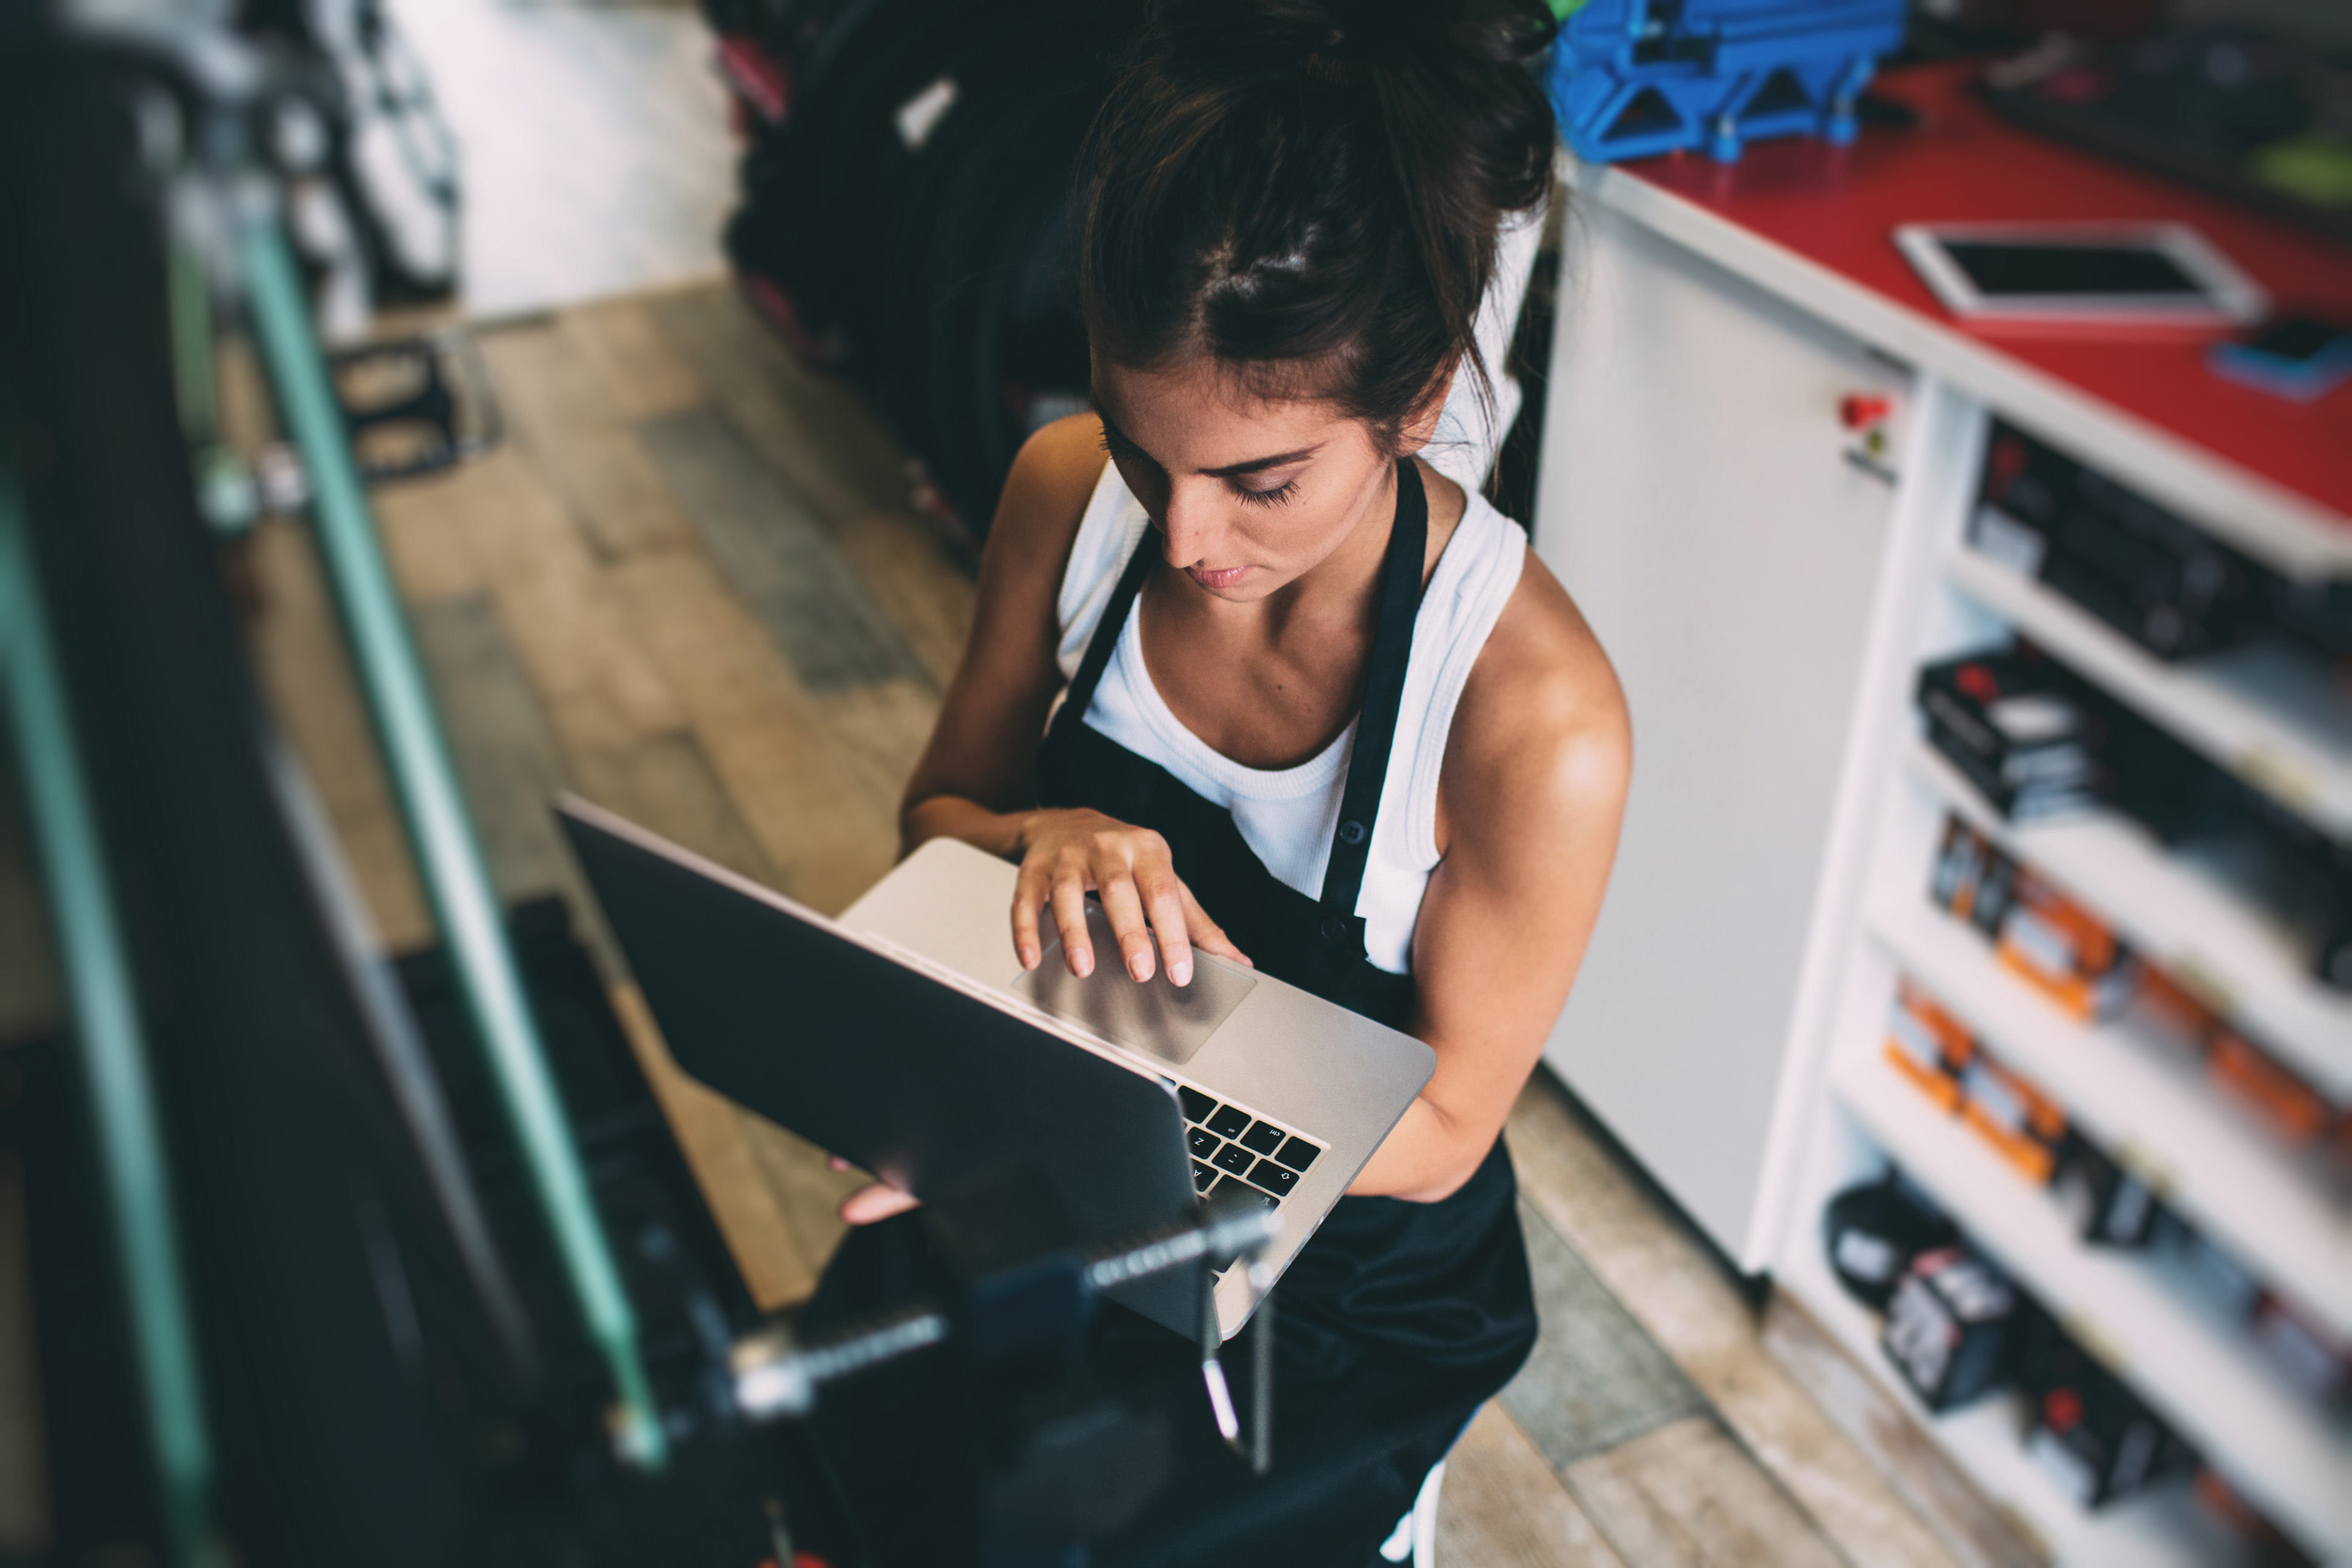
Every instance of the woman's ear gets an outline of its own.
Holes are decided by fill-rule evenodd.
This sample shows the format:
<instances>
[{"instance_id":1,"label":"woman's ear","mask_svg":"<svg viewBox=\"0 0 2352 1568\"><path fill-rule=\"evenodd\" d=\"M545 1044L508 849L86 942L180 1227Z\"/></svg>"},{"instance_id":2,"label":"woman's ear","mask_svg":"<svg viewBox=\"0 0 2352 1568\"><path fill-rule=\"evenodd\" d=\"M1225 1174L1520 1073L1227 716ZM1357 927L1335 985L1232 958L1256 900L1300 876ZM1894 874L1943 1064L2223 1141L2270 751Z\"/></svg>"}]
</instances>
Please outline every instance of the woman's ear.
<instances>
[{"instance_id":1,"label":"woman's ear","mask_svg":"<svg viewBox=\"0 0 2352 1568\"><path fill-rule=\"evenodd\" d=\"M1398 430L1397 455L1401 457L1417 454L1426 447L1433 438L1460 363L1458 357L1440 367L1420 400Z\"/></svg>"}]
</instances>

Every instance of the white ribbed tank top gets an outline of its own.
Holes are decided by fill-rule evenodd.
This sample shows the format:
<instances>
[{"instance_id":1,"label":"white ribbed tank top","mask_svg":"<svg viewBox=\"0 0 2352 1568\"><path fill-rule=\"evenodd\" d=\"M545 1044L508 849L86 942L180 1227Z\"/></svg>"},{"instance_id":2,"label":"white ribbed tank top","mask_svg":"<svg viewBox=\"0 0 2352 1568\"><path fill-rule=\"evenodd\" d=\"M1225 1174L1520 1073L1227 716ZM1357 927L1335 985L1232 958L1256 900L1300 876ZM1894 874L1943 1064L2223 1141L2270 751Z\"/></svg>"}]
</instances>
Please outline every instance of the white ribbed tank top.
<instances>
[{"instance_id":1,"label":"white ribbed tank top","mask_svg":"<svg viewBox=\"0 0 2352 1568\"><path fill-rule=\"evenodd\" d=\"M1473 490L1466 510L1431 577L1416 620L1396 731L1358 906L1370 961L1391 973L1408 973L1419 905L1439 858L1433 831L1440 772L1453 717L1469 672L1518 579L1527 546L1524 533ZM1196 793L1229 810L1246 843L1276 879L1313 899L1319 896L1356 733L1354 721L1320 754L1291 769L1264 770L1243 766L1213 750L1178 721L1150 680L1139 642L1139 595L1083 720L1092 728L1130 752L1159 764ZM1149 527L1148 515L1108 462L1080 523L1057 601L1060 663L1066 685L1075 675L1126 562Z\"/></svg>"}]
</instances>

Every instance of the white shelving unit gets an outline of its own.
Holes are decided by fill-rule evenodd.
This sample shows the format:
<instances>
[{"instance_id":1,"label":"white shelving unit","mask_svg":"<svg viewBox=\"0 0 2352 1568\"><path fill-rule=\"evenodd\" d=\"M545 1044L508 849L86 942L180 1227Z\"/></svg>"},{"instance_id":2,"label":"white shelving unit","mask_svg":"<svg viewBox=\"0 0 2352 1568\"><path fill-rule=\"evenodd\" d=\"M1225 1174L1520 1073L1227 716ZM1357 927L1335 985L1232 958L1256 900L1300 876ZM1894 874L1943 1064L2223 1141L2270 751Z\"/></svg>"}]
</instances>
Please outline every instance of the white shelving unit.
<instances>
[{"instance_id":1,"label":"white shelving unit","mask_svg":"<svg viewBox=\"0 0 2352 1568\"><path fill-rule=\"evenodd\" d=\"M1818 1215L1832 1193L1885 1160L1900 1166L1989 1254L2267 1516L2321 1562L2352 1564L2352 1427L2289 1382L2242 1322L2230 1320L2167 1258L2082 1244L2053 1198L1885 1065L1882 1042L1897 978L1918 982L2005 1063L2042 1086L2077 1127L2279 1294L2334 1333L2352 1338L2352 1209L2320 1152L2289 1147L2208 1077L2196 1053L2139 1016L2085 1025L2000 963L1984 935L1928 902L1929 869L1945 816L1956 813L2109 923L2139 954L2180 976L2247 1035L2340 1103L2352 1100L2352 1001L2307 974L2293 937L2248 894L2111 811L2011 826L1921 740L1910 694L1919 665L2020 634L2251 778L2336 831L2352 821L2352 779L2305 691L2256 681L2249 702L2234 671L2159 665L2054 595L1962 546L1969 485L1927 465L1946 489L1942 511L1930 509L1916 577L1881 588L1910 613L1884 618L1870 655L1896 671L1876 710L1857 714L1846 822L1850 894L1835 922L1816 911L1823 1007L1811 1136L1839 1129L1868 1153L1807 1158L1792 1183L1775 1276L1840 1338L1979 1489L2011 1510L2061 1563L2232 1562L2230 1534L2178 1487L2091 1513L2075 1508L2032 1463L2016 1412L1932 1417L1902 1390L1876 1347L1876 1317L1845 1300L1819 1258Z\"/></svg>"},{"instance_id":2,"label":"white shelving unit","mask_svg":"<svg viewBox=\"0 0 2352 1568\"><path fill-rule=\"evenodd\" d=\"M2063 1563L2232 1562L2230 1535L2178 1487L2090 1513L2074 1507L2032 1463L2014 1407L1931 1417L1902 1389L1876 1347L1877 1318L1844 1299L1819 1258L1818 1215L1830 1194L1885 1160L1902 1167L1992 1258L2276 1524L2323 1562L2352 1563L2352 1426L2290 1384L2242 1322L2229 1320L2165 1257L2082 1244L2053 1200L1887 1067L1881 1052L1897 978L1924 986L2005 1063L2042 1086L2079 1128L2263 1281L2335 1334L2352 1337L2352 1209L2320 1152L2290 1148L2210 1080L2194 1052L2140 1016L2084 1025L2002 965L1983 934L1934 908L1926 892L1943 818L1956 813L2112 925L2140 955L2178 973L2252 1038L2338 1102L2352 1100L2352 1001L2307 974L2292 936L2248 894L2111 811L2017 826L2001 819L1921 738L1910 695L1919 665L2020 634L2299 807L2331 806L2338 739L2291 688L2261 685L2249 703L2228 670L2158 665L2056 596L1966 550L1960 542L1971 485L1932 461L1921 468L1945 490L1941 510L1927 506L1916 576L1881 588L1909 613L1883 616L1870 655L1893 669L1876 710L1857 713L1846 810L1847 900L1815 916L1824 1005L1809 1136L1818 1148L1794 1179L1774 1273L1857 1356L1954 1462ZM2336 816L2352 822L2352 789Z\"/></svg>"},{"instance_id":3,"label":"white shelving unit","mask_svg":"<svg viewBox=\"0 0 2352 1568\"><path fill-rule=\"evenodd\" d=\"M2016 826L2008 823L1932 748L1921 742L1908 752L1912 771L1931 797L2091 909L2099 910L2137 953L2164 968L2315 1088L2338 1103L2352 1102L2352 994L2325 987L2309 973L2294 937L2234 888L2189 861L2170 854L2143 826L2114 811L2099 810Z\"/></svg>"},{"instance_id":4,"label":"white shelving unit","mask_svg":"<svg viewBox=\"0 0 2352 1568\"><path fill-rule=\"evenodd\" d=\"M2352 1339L2352 1252L2341 1200L2315 1162L2299 1160L2200 1076L2197 1066L2132 1017L2093 1026L2076 1023L2000 965L1979 932L1937 912L1923 898L1873 917L1872 931L1898 965L1972 1030L1997 1058L2032 1079L2061 1104L2073 1122L2199 1228L2221 1238L2245 1266L2347 1341Z\"/></svg>"},{"instance_id":5,"label":"white shelving unit","mask_svg":"<svg viewBox=\"0 0 2352 1568\"><path fill-rule=\"evenodd\" d=\"M2317 1151L2291 1148L2139 1018L2085 1026L1995 961L1990 944L1927 900L1939 828L1955 811L2075 899L2322 1094L2352 1105L2352 999L2308 973L2306 953L2256 895L2109 811L2013 826L1922 743L1913 696L1922 665L2022 637L2340 842L2352 843L2352 704L2316 660L2269 645L2168 664L1966 542L1994 418L2046 441L2292 578L2352 581L2352 507L2301 492L2126 415L2080 387L1755 231L1724 206L1622 169L1575 171L1580 222L1570 226L1534 543L1608 647L1633 706L1640 752L1612 893L1548 1058L1740 1268L1769 1272L1960 1472L2059 1564L2234 1564L2245 1544L2178 1482L2092 1512L2077 1508L2032 1460L2015 1397L1937 1417L1918 1405L1880 1351L1881 1320L1843 1295L1822 1256L1821 1213L1836 1192L1895 1163L1934 1195L1966 1232L2308 1555L2352 1568L2352 1423L2294 1386L2256 1342L2156 1254L2082 1244L2053 1200L1887 1067L1881 1052L1898 982L1915 979L2188 1221L2314 1321L2352 1338L2352 1204ZM1884 457L1861 479L1836 410L1858 394L1895 405Z\"/></svg>"},{"instance_id":6,"label":"white shelving unit","mask_svg":"<svg viewBox=\"0 0 2352 1568\"><path fill-rule=\"evenodd\" d=\"M2240 1490L2301 1539L2339 1540L2348 1526L2339 1435L2319 1410L2284 1384L2242 1329L2202 1310L2191 1288L2137 1252L2087 1247L2077 1240L2046 1192L2034 1188L1955 1118L1946 1115L1881 1063L1859 1056L1842 1062L1832 1079L1836 1098L1877 1145L1933 1195L1968 1236L2048 1307L2076 1342L2125 1379Z\"/></svg>"},{"instance_id":7,"label":"white shelving unit","mask_svg":"<svg viewBox=\"0 0 2352 1568\"><path fill-rule=\"evenodd\" d=\"M2156 658L2071 601L1966 547L1954 548L1946 571L1956 587L2080 673L2339 840L2352 838L2352 698L2334 689L2319 662L2263 644L2170 665Z\"/></svg>"},{"instance_id":8,"label":"white shelving unit","mask_svg":"<svg viewBox=\"0 0 2352 1568\"><path fill-rule=\"evenodd\" d=\"M1868 1372L1883 1393L1934 1439L1988 1500L2021 1526L2052 1559L2074 1568L2195 1568L2229 1560L2231 1544L2198 1508L2180 1479L2095 1510L2084 1510L2032 1460L2023 1443L2030 1415L2020 1394L2004 1391L1958 1410L1938 1415L1927 1409L1893 1369L1879 1347L1884 1318L1846 1296L1816 1255L1777 1276L1777 1283L1795 1296L1818 1324Z\"/></svg>"}]
</instances>

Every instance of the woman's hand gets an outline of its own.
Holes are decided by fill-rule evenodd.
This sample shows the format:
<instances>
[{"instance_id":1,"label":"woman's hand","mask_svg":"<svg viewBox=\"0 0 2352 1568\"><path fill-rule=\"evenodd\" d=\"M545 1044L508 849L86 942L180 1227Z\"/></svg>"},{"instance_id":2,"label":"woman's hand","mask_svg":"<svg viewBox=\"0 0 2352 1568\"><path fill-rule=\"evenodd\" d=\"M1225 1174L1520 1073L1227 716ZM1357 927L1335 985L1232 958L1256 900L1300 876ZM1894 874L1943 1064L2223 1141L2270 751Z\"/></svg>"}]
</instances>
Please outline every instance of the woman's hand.
<instances>
[{"instance_id":1,"label":"woman's hand","mask_svg":"<svg viewBox=\"0 0 2352 1568\"><path fill-rule=\"evenodd\" d=\"M1041 963L1040 908L1050 907L1071 972L1083 979L1096 965L1086 912L1086 894L1097 893L1111 925L1126 971L1138 982L1150 979L1154 972L1154 937L1171 982L1182 987L1192 978L1194 948L1252 964L1207 915L1174 871L1168 844L1157 832L1127 825L1091 809L1035 811L1024 821L1020 843L1020 871L1011 913L1015 948L1024 970Z\"/></svg>"},{"instance_id":2,"label":"woman's hand","mask_svg":"<svg viewBox=\"0 0 2352 1568\"><path fill-rule=\"evenodd\" d=\"M870 1225L920 1205L920 1199L885 1182L877 1181L861 1187L843 1200L838 1212L844 1222L853 1226ZM854 1168L848 1160L837 1156L828 1156L828 1167L837 1173L846 1173Z\"/></svg>"}]
</instances>

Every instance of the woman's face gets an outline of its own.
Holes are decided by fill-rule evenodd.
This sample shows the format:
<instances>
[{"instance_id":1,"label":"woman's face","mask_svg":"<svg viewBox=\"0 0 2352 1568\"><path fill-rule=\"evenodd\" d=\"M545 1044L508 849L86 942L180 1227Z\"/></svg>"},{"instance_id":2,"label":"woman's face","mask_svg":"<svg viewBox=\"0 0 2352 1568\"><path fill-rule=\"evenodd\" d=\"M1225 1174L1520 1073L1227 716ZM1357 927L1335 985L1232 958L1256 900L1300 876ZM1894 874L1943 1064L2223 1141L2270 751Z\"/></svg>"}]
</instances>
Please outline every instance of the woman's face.
<instances>
[{"instance_id":1,"label":"woman's face","mask_svg":"<svg viewBox=\"0 0 2352 1568\"><path fill-rule=\"evenodd\" d=\"M1323 402L1261 398L1229 371L1202 358L1155 370L1139 370L1096 359L1093 389L1111 459L1163 535L1166 558L1211 595L1235 603L1263 599L1330 558L1367 520L1390 504L1392 465L1363 424ZM1410 431L1404 445L1415 449L1423 432Z\"/></svg>"}]
</instances>

